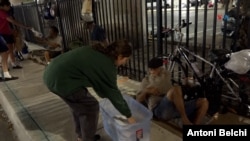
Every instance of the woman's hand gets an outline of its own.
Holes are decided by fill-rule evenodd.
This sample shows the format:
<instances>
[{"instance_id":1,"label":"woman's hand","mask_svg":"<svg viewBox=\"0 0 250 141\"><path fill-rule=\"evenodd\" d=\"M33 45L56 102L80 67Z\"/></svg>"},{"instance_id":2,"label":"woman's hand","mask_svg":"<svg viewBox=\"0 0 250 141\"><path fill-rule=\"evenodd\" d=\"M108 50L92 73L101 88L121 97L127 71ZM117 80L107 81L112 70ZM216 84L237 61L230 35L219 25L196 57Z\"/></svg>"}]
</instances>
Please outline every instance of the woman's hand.
<instances>
[{"instance_id":1,"label":"woman's hand","mask_svg":"<svg viewBox=\"0 0 250 141\"><path fill-rule=\"evenodd\" d=\"M130 118L127 118L129 124L131 124L136 123L136 122L135 118L131 116Z\"/></svg>"}]
</instances>

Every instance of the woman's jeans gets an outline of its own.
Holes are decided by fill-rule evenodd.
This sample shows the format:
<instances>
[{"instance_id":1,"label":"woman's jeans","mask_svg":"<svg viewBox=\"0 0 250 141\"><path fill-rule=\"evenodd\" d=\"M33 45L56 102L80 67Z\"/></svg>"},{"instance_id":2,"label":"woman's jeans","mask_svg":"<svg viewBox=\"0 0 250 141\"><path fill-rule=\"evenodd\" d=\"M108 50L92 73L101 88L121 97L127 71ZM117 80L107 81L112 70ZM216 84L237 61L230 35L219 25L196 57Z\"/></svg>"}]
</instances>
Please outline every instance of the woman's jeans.
<instances>
[{"instance_id":1,"label":"woman's jeans","mask_svg":"<svg viewBox=\"0 0 250 141\"><path fill-rule=\"evenodd\" d=\"M71 109L74 119L75 125L75 129L78 136L78 138L80 138L84 141L94 141L94 136L96 132L97 128L98 121L99 117L99 104L97 100L90 94L86 88L83 88L78 91L74 93L67 97L62 98L68 105Z\"/></svg>"}]
</instances>

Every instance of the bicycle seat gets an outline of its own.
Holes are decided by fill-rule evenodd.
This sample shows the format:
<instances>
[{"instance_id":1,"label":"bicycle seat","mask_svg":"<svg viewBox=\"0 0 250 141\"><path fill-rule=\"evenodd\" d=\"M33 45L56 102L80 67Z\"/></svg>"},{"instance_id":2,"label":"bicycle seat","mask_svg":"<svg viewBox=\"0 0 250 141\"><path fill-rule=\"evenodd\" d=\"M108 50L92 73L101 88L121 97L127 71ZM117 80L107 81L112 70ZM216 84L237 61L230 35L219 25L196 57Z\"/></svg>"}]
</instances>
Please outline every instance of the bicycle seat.
<instances>
[{"instance_id":1,"label":"bicycle seat","mask_svg":"<svg viewBox=\"0 0 250 141\"><path fill-rule=\"evenodd\" d=\"M223 64L227 62L227 61L231 58L226 55L231 53L229 50L225 49L214 49L210 51L209 54L210 59L211 57L211 62L216 62L220 64Z\"/></svg>"}]
</instances>

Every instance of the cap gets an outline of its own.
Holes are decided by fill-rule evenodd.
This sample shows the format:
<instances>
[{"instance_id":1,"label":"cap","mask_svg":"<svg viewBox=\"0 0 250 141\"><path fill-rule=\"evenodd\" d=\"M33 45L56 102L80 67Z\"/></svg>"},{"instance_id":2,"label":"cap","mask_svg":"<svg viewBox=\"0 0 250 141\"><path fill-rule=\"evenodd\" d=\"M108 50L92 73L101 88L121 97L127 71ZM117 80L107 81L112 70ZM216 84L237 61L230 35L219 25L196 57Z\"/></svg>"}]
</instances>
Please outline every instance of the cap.
<instances>
[{"instance_id":1,"label":"cap","mask_svg":"<svg viewBox=\"0 0 250 141\"><path fill-rule=\"evenodd\" d=\"M152 58L148 63L148 68L154 68L152 69L157 68L163 66L163 60L159 58Z\"/></svg>"}]
</instances>

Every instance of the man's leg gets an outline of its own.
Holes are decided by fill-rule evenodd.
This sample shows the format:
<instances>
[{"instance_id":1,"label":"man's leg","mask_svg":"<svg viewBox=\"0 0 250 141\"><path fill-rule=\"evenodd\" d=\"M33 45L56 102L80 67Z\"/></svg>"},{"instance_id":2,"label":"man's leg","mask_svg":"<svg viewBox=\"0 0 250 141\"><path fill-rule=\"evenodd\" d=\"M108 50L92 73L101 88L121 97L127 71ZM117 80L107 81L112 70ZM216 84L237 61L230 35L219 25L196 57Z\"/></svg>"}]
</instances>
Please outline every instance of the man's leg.
<instances>
[{"instance_id":1,"label":"man's leg","mask_svg":"<svg viewBox=\"0 0 250 141\"><path fill-rule=\"evenodd\" d=\"M146 102L144 101L148 98L148 94L144 92L141 92L136 95L136 100L141 103Z\"/></svg>"},{"instance_id":2,"label":"man's leg","mask_svg":"<svg viewBox=\"0 0 250 141\"><path fill-rule=\"evenodd\" d=\"M50 62L50 52L46 50L44 53L45 60L48 65Z\"/></svg>"},{"instance_id":3,"label":"man's leg","mask_svg":"<svg viewBox=\"0 0 250 141\"><path fill-rule=\"evenodd\" d=\"M45 51L44 53L45 59L47 64L49 64L51 60L51 58L54 58L58 56L63 52L60 51Z\"/></svg>"},{"instance_id":4,"label":"man's leg","mask_svg":"<svg viewBox=\"0 0 250 141\"><path fill-rule=\"evenodd\" d=\"M168 99L173 102L176 108L176 109L179 113L182 120L183 124L187 125L192 124L190 120L189 120L185 110L184 102L182 92L182 90L180 86L175 86L173 87L168 91L167 96Z\"/></svg>"},{"instance_id":5,"label":"man's leg","mask_svg":"<svg viewBox=\"0 0 250 141\"><path fill-rule=\"evenodd\" d=\"M207 113L207 112L209 105L208 100L205 98L199 98L196 102L197 111L196 112L196 116L194 122L194 124L201 124L202 119L204 118Z\"/></svg>"}]
</instances>

